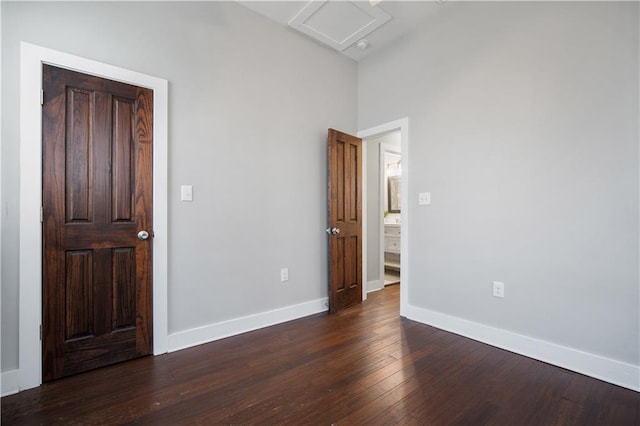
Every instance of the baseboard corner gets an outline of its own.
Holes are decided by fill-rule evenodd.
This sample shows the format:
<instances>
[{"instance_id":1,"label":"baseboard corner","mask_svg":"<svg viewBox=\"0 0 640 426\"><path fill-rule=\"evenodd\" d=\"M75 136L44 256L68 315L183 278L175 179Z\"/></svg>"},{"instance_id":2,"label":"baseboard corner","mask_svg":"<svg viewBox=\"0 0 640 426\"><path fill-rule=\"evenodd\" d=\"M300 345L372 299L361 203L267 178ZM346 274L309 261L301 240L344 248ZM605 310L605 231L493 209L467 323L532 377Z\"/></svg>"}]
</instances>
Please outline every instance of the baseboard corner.
<instances>
[{"instance_id":1,"label":"baseboard corner","mask_svg":"<svg viewBox=\"0 0 640 426\"><path fill-rule=\"evenodd\" d=\"M416 321L478 341L550 364L636 391L640 393L640 367L598 355L494 327L419 307L409 305L403 314L408 319Z\"/></svg>"},{"instance_id":2,"label":"baseboard corner","mask_svg":"<svg viewBox=\"0 0 640 426\"><path fill-rule=\"evenodd\" d=\"M370 293L382 290L384 287L384 281L382 280L375 280L367 282L367 293Z\"/></svg>"},{"instance_id":3,"label":"baseboard corner","mask_svg":"<svg viewBox=\"0 0 640 426\"><path fill-rule=\"evenodd\" d=\"M20 391L20 385L19 381L20 373L18 368L13 370L3 371L0 375L1 388L0 392L2 397L3 397L17 393Z\"/></svg>"}]
</instances>

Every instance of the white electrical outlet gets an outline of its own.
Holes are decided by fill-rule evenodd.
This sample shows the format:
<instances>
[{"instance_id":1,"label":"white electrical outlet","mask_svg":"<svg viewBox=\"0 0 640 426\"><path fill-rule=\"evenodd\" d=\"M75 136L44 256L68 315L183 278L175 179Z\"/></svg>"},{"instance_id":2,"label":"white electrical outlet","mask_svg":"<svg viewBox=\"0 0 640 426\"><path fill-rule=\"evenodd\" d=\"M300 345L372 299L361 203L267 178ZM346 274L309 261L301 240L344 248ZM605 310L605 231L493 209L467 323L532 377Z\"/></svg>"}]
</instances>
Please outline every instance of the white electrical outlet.
<instances>
[{"instance_id":1,"label":"white electrical outlet","mask_svg":"<svg viewBox=\"0 0 640 426\"><path fill-rule=\"evenodd\" d=\"M282 268L281 271L281 282L285 282L288 281L289 277L289 275L288 268Z\"/></svg>"},{"instance_id":2,"label":"white electrical outlet","mask_svg":"<svg viewBox=\"0 0 640 426\"><path fill-rule=\"evenodd\" d=\"M494 281L493 284L493 296L496 297L500 298L504 298L504 283Z\"/></svg>"},{"instance_id":3,"label":"white electrical outlet","mask_svg":"<svg viewBox=\"0 0 640 426\"><path fill-rule=\"evenodd\" d=\"M430 205L431 203L431 197L430 192L422 192L424 193L419 193L419 197L418 202L419 205Z\"/></svg>"},{"instance_id":4,"label":"white electrical outlet","mask_svg":"<svg viewBox=\"0 0 640 426\"><path fill-rule=\"evenodd\" d=\"M193 190L192 185L182 185L181 188L181 201L193 201Z\"/></svg>"}]
</instances>

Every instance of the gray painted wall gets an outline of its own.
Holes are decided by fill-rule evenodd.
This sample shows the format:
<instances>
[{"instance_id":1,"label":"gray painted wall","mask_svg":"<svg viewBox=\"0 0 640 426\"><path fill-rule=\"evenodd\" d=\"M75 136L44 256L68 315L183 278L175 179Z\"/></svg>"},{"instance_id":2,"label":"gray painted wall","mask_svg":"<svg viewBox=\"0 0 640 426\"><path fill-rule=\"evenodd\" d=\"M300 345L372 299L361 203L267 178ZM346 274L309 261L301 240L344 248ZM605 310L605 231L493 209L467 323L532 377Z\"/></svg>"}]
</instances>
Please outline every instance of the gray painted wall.
<instances>
[{"instance_id":1,"label":"gray painted wall","mask_svg":"<svg viewBox=\"0 0 640 426\"><path fill-rule=\"evenodd\" d=\"M409 193L410 198L409 301L411 305L478 322L639 366L639 170L638 3L454 2L442 4L438 15L412 36L359 63L359 128L367 128L405 116L410 119ZM492 298L491 287L494 280L506 283L505 299ZM417 196L422 191L431 191L432 206L417 206Z\"/></svg>"},{"instance_id":2,"label":"gray painted wall","mask_svg":"<svg viewBox=\"0 0 640 426\"><path fill-rule=\"evenodd\" d=\"M317 299L327 296L326 217L326 134L329 127L356 133L356 63L234 3L212 2L184 3L98 3L88 2L56 3L2 2L2 301L2 371L17 368L18 319L19 133L18 123L19 41L24 41L167 79L169 83L169 333ZM194 202L179 202L180 184L193 184ZM280 284L281 267L289 267L290 281Z\"/></svg>"},{"instance_id":3,"label":"gray painted wall","mask_svg":"<svg viewBox=\"0 0 640 426\"><path fill-rule=\"evenodd\" d=\"M410 304L639 365L638 216L638 3L447 3L418 33L361 62L357 71L355 63L233 3L23 3L2 2L2 211L2 372L17 367L18 233L18 42L22 40L168 79L170 83L169 327L172 332L326 296L325 141L327 126L353 132L406 116L410 117L410 197L415 200L419 191L431 191L433 205L420 208L411 201ZM194 203L179 202L179 185L194 184ZM493 279L506 283L506 299L490 297ZM290 282L282 286L278 274L280 267L290 267Z\"/></svg>"}]
</instances>

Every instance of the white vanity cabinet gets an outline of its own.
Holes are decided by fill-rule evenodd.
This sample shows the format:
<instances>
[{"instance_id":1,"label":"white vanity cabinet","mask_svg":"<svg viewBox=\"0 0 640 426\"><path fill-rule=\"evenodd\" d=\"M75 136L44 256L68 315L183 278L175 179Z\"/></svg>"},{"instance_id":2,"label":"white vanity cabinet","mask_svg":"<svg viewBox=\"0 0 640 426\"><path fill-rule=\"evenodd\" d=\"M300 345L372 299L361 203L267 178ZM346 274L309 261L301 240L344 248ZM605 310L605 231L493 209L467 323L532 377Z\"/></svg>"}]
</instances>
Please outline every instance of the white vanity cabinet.
<instances>
[{"instance_id":1,"label":"white vanity cabinet","mask_svg":"<svg viewBox=\"0 0 640 426\"><path fill-rule=\"evenodd\" d=\"M400 263L401 241L400 224L384 224L384 263L385 273L396 274L400 271Z\"/></svg>"},{"instance_id":2,"label":"white vanity cabinet","mask_svg":"<svg viewBox=\"0 0 640 426\"><path fill-rule=\"evenodd\" d=\"M400 224L384 224L384 251L388 253L400 254L401 240L400 228Z\"/></svg>"}]
</instances>

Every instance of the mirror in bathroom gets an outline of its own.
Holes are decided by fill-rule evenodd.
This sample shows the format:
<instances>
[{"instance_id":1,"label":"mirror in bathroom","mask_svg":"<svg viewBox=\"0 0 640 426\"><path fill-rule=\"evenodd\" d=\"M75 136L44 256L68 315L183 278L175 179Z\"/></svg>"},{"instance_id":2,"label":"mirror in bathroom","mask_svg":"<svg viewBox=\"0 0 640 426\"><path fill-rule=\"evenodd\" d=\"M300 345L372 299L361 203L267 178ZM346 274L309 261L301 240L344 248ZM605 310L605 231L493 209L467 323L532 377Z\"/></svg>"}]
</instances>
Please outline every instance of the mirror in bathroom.
<instances>
[{"instance_id":1,"label":"mirror in bathroom","mask_svg":"<svg viewBox=\"0 0 640 426\"><path fill-rule=\"evenodd\" d=\"M388 209L389 213L400 213L401 200L400 195L400 182L401 184L400 176L388 176Z\"/></svg>"}]
</instances>

